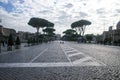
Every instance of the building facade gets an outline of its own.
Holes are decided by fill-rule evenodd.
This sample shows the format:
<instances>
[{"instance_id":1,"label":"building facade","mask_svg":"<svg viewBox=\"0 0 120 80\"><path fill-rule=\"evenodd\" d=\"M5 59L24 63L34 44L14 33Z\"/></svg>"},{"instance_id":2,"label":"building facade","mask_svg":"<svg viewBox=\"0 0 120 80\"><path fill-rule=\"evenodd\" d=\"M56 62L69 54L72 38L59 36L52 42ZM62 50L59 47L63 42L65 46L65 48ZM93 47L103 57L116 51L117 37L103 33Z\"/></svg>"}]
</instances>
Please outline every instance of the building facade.
<instances>
[{"instance_id":1,"label":"building facade","mask_svg":"<svg viewBox=\"0 0 120 80\"><path fill-rule=\"evenodd\" d=\"M116 44L120 44L120 21L119 21L116 27L117 28L113 30L111 26L110 25L109 31L104 31L103 34L103 41L107 43Z\"/></svg>"},{"instance_id":2,"label":"building facade","mask_svg":"<svg viewBox=\"0 0 120 80\"><path fill-rule=\"evenodd\" d=\"M35 36L35 34L33 33L28 32L18 31L17 36L19 36L19 37L22 43L23 42L27 42L27 40Z\"/></svg>"},{"instance_id":3,"label":"building facade","mask_svg":"<svg viewBox=\"0 0 120 80\"><path fill-rule=\"evenodd\" d=\"M14 29L6 28L0 25L0 40L3 41L7 41L8 38L11 33L12 35L15 40L16 36L16 31Z\"/></svg>"}]
</instances>

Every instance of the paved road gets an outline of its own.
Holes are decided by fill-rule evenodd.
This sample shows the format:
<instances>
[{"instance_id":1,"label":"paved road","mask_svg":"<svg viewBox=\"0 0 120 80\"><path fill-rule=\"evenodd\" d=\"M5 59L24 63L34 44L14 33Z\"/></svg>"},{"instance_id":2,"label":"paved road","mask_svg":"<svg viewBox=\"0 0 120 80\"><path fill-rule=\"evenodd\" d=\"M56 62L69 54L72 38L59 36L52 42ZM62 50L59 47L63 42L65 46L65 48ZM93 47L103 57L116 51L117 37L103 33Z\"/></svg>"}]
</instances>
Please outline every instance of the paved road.
<instances>
[{"instance_id":1,"label":"paved road","mask_svg":"<svg viewBox=\"0 0 120 80\"><path fill-rule=\"evenodd\" d=\"M103 45L89 44L78 44L74 42L70 43L71 42L66 42L66 44L73 47L74 48L75 48L80 51L88 55L93 57L98 60L104 63L109 66L119 66L120 64L120 47L118 46L113 46Z\"/></svg>"},{"instance_id":2,"label":"paved road","mask_svg":"<svg viewBox=\"0 0 120 80\"><path fill-rule=\"evenodd\" d=\"M120 54L120 49L119 47L109 46L98 45L86 44L78 44L74 42L65 42L65 44L60 44L59 41L53 41L55 42L46 43L39 45L30 47L26 47L22 49L9 52L5 52L0 54L0 80L119 80L120 78L120 71L119 67L120 61L119 62Z\"/></svg>"}]
</instances>

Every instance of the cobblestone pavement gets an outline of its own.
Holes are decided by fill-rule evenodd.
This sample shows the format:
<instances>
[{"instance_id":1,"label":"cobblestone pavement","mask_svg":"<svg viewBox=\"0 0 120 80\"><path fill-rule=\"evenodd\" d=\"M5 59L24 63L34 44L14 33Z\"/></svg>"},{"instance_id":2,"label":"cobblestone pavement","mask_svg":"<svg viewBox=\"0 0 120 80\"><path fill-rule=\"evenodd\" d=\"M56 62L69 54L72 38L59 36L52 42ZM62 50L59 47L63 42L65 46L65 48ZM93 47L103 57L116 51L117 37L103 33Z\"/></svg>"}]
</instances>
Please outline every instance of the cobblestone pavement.
<instances>
[{"instance_id":1,"label":"cobblestone pavement","mask_svg":"<svg viewBox=\"0 0 120 80\"><path fill-rule=\"evenodd\" d=\"M61 44L57 41L53 42L52 42L35 46L29 47L22 49L14 51L2 53L0 55L0 80L120 80L120 71L119 60L118 58L120 55L118 52L120 51L119 47L108 46L98 45L82 44L78 44L71 42L65 42L65 44ZM111 58L111 61L110 59L108 58ZM112 61L113 58L113 63ZM103 56L103 60L102 58Z\"/></svg>"},{"instance_id":2,"label":"cobblestone pavement","mask_svg":"<svg viewBox=\"0 0 120 80\"><path fill-rule=\"evenodd\" d=\"M5 46L1 45L1 51L2 53L7 52L7 44L3 45ZM21 45L21 49L22 49L26 48L24 47L27 46L27 43L22 43ZM13 50L15 50L15 46L14 45Z\"/></svg>"},{"instance_id":3,"label":"cobblestone pavement","mask_svg":"<svg viewBox=\"0 0 120 80\"><path fill-rule=\"evenodd\" d=\"M50 43L47 51L43 52L45 53L43 54L35 60L34 61L35 63L40 62L68 62L68 61L60 46L60 43L59 45L56 41L55 43Z\"/></svg>"},{"instance_id":4,"label":"cobblestone pavement","mask_svg":"<svg viewBox=\"0 0 120 80\"><path fill-rule=\"evenodd\" d=\"M44 44L36 46L35 46L28 48L26 48L18 50L7 52L1 53L0 58L0 63L11 63L24 62L28 62L32 59L37 55L39 54L37 53L39 53L45 48L47 47L43 45L46 45Z\"/></svg>"},{"instance_id":5,"label":"cobblestone pavement","mask_svg":"<svg viewBox=\"0 0 120 80\"><path fill-rule=\"evenodd\" d=\"M67 45L70 46L71 46L76 49L94 58L104 63L109 66L120 66L120 47L118 46L113 46L103 45L89 44L78 44L74 42L68 43L70 42L66 42Z\"/></svg>"},{"instance_id":6,"label":"cobblestone pavement","mask_svg":"<svg viewBox=\"0 0 120 80\"><path fill-rule=\"evenodd\" d=\"M87 66L83 67L55 67L39 68L0 68L0 80L120 80L120 67L94 67Z\"/></svg>"}]
</instances>

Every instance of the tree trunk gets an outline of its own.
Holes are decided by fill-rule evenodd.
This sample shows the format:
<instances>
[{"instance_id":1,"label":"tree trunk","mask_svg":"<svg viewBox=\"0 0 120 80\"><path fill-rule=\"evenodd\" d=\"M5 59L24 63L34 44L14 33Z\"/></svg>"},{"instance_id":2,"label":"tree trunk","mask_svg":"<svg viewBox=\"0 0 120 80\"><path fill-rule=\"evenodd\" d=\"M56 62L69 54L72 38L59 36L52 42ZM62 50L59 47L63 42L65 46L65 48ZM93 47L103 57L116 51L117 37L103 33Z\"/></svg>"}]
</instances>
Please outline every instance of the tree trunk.
<instances>
[{"instance_id":1,"label":"tree trunk","mask_svg":"<svg viewBox=\"0 0 120 80\"><path fill-rule=\"evenodd\" d=\"M81 27L78 28L79 32L80 37L82 32L81 30Z\"/></svg>"},{"instance_id":2,"label":"tree trunk","mask_svg":"<svg viewBox=\"0 0 120 80\"><path fill-rule=\"evenodd\" d=\"M83 34L84 36L86 26L84 26L83 29Z\"/></svg>"},{"instance_id":3,"label":"tree trunk","mask_svg":"<svg viewBox=\"0 0 120 80\"><path fill-rule=\"evenodd\" d=\"M39 41L39 27L37 27L37 44Z\"/></svg>"},{"instance_id":4,"label":"tree trunk","mask_svg":"<svg viewBox=\"0 0 120 80\"><path fill-rule=\"evenodd\" d=\"M39 27L37 27L37 37L39 34Z\"/></svg>"}]
</instances>

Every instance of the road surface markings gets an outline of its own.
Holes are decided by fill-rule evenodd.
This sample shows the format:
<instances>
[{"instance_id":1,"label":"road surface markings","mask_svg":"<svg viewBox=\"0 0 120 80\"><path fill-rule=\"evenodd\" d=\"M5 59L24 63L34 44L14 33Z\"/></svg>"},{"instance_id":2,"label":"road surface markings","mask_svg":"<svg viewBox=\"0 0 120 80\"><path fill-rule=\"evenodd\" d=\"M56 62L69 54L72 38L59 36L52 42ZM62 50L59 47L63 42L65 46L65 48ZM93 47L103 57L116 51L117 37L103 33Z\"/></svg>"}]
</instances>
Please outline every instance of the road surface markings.
<instances>
[{"instance_id":1,"label":"road surface markings","mask_svg":"<svg viewBox=\"0 0 120 80\"><path fill-rule=\"evenodd\" d=\"M45 62L41 63L43 62L39 63L34 63L35 60L39 58L42 54L48 50L48 48L45 49L39 54L35 57L28 63L0 63L0 68L7 68L22 67L63 67L67 66L65 67L69 66L67 67L73 66L77 66L75 67L80 66L106 66L104 63L100 62L92 57L89 56L75 49L65 45L64 43L64 45L60 45L62 49L65 54L65 55L69 61L70 62ZM72 59L77 57L77 55L79 59L77 59L73 61L72 60ZM70 52L69 53L70 50L74 52L71 54L69 54ZM79 57L79 56L84 56L80 58Z\"/></svg>"},{"instance_id":2,"label":"road surface markings","mask_svg":"<svg viewBox=\"0 0 120 80\"><path fill-rule=\"evenodd\" d=\"M20 67L60 67L71 66L71 64L66 62L62 62L60 63L0 63L0 68L7 68Z\"/></svg>"},{"instance_id":3,"label":"road surface markings","mask_svg":"<svg viewBox=\"0 0 120 80\"><path fill-rule=\"evenodd\" d=\"M63 48L64 53L66 53L66 55L70 60L73 66L74 65L80 66L83 65L88 65L101 66L105 66L107 65L97 60L92 57L89 56L84 53L77 50L73 48L68 46L69 45L63 44L65 45L61 45L62 50ZM81 57L82 56L84 57ZM76 58L76 59L75 60L75 58Z\"/></svg>"},{"instance_id":4,"label":"road surface markings","mask_svg":"<svg viewBox=\"0 0 120 80\"><path fill-rule=\"evenodd\" d=\"M79 52L76 50L64 50L68 53L73 52Z\"/></svg>"},{"instance_id":5,"label":"road surface markings","mask_svg":"<svg viewBox=\"0 0 120 80\"><path fill-rule=\"evenodd\" d=\"M82 62L87 61L93 59L90 57L85 57L83 58L82 58L73 62L75 64L81 63Z\"/></svg>"},{"instance_id":6,"label":"road surface markings","mask_svg":"<svg viewBox=\"0 0 120 80\"><path fill-rule=\"evenodd\" d=\"M14 68L19 67L17 68L24 67L67 67L76 66L74 67L81 66L102 66L96 62L92 63L94 62L90 63L85 64L87 63L75 64L71 65L71 63L69 62L60 62L56 63L0 63L0 68Z\"/></svg>"},{"instance_id":7,"label":"road surface markings","mask_svg":"<svg viewBox=\"0 0 120 80\"><path fill-rule=\"evenodd\" d=\"M69 57L78 56L81 54L84 54L80 52L76 52L78 53L70 54L68 55Z\"/></svg>"},{"instance_id":8,"label":"road surface markings","mask_svg":"<svg viewBox=\"0 0 120 80\"><path fill-rule=\"evenodd\" d=\"M70 58L68 57L66 51L64 50L62 45L60 45L61 48L67 58L71 65L72 67L73 65Z\"/></svg>"},{"instance_id":9,"label":"road surface markings","mask_svg":"<svg viewBox=\"0 0 120 80\"><path fill-rule=\"evenodd\" d=\"M31 63L37 59L39 57L45 52L49 49L47 48L45 49L39 54L30 61L30 63Z\"/></svg>"},{"instance_id":10,"label":"road surface markings","mask_svg":"<svg viewBox=\"0 0 120 80\"><path fill-rule=\"evenodd\" d=\"M93 65L96 66L100 66L102 65L97 62L93 60L92 61L92 57L84 57L84 58L74 61L73 64L75 66L79 66L83 65L86 66L84 65L89 66Z\"/></svg>"}]
</instances>

